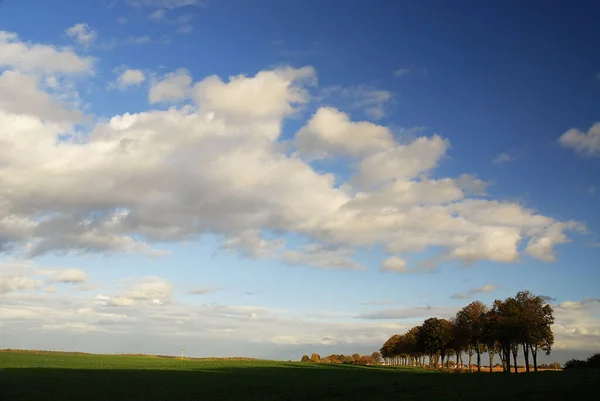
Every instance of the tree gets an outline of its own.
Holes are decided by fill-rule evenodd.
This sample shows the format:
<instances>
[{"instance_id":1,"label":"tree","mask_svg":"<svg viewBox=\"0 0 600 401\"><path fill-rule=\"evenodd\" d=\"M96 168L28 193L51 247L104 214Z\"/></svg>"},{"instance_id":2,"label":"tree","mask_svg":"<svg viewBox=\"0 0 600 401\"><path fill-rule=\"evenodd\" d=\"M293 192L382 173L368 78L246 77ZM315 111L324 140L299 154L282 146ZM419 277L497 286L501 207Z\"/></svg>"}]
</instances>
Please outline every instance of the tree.
<instances>
[{"instance_id":1,"label":"tree","mask_svg":"<svg viewBox=\"0 0 600 401\"><path fill-rule=\"evenodd\" d=\"M478 301L474 301L459 311L456 316L454 321L455 325L455 337L454 341L465 346L470 345L477 355L477 361L478 371L481 371L481 354L485 349L484 333L485 313L488 311L486 305ZM469 359L469 368L471 365L471 359Z\"/></svg>"},{"instance_id":2,"label":"tree","mask_svg":"<svg viewBox=\"0 0 600 401\"><path fill-rule=\"evenodd\" d=\"M352 361L354 364L358 364L360 360L361 356L360 354L356 353L352 355Z\"/></svg>"},{"instance_id":3,"label":"tree","mask_svg":"<svg viewBox=\"0 0 600 401\"><path fill-rule=\"evenodd\" d=\"M371 357L373 364L379 365L381 362L381 355L380 353L376 351L371 354Z\"/></svg>"},{"instance_id":4,"label":"tree","mask_svg":"<svg viewBox=\"0 0 600 401\"><path fill-rule=\"evenodd\" d=\"M308 354L307 356L306 354L302 356L301 361L302 362L309 362L309 359Z\"/></svg>"},{"instance_id":5,"label":"tree","mask_svg":"<svg viewBox=\"0 0 600 401\"><path fill-rule=\"evenodd\" d=\"M321 358L319 354L315 353L313 353L310 358L310 362L320 362L321 360Z\"/></svg>"},{"instance_id":6,"label":"tree","mask_svg":"<svg viewBox=\"0 0 600 401\"><path fill-rule=\"evenodd\" d=\"M371 365L373 362L371 356L365 355L361 356L360 357L358 363L362 365Z\"/></svg>"},{"instance_id":7,"label":"tree","mask_svg":"<svg viewBox=\"0 0 600 401\"><path fill-rule=\"evenodd\" d=\"M438 356L441 356L441 361L443 362L451 343L452 329L451 323L448 320L436 318L426 319L420 329L419 342L419 346L430 355L432 355L436 366L438 365Z\"/></svg>"},{"instance_id":8,"label":"tree","mask_svg":"<svg viewBox=\"0 0 600 401\"><path fill-rule=\"evenodd\" d=\"M505 372L510 373L511 363L510 359L513 349L513 345L517 342L519 331L519 322L520 316L518 302L513 298L508 298L504 301L496 300L493 305L491 315L490 313L491 324L493 328L493 335L499 344L501 351L501 358L505 364Z\"/></svg>"}]
</instances>

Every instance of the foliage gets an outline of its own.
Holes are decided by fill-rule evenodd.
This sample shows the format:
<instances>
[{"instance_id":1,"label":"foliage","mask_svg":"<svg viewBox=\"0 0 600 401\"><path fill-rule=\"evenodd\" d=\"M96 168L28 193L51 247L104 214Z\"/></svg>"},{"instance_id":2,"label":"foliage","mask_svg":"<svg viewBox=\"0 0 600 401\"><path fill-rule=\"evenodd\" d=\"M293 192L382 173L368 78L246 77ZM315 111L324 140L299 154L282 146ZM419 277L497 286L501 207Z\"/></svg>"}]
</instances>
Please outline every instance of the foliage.
<instances>
[{"instance_id":1,"label":"foliage","mask_svg":"<svg viewBox=\"0 0 600 401\"><path fill-rule=\"evenodd\" d=\"M309 360L308 354L307 356L306 354L302 356L301 361L302 362L309 362L310 358Z\"/></svg>"},{"instance_id":2,"label":"foliage","mask_svg":"<svg viewBox=\"0 0 600 401\"><path fill-rule=\"evenodd\" d=\"M310 358L310 362L321 362L321 358L319 354L317 353L313 353Z\"/></svg>"},{"instance_id":3,"label":"foliage","mask_svg":"<svg viewBox=\"0 0 600 401\"><path fill-rule=\"evenodd\" d=\"M564 369L583 369L585 368L600 369L600 352L592 355L586 360L571 359L564 364Z\"/></svg>"}]
</instances>

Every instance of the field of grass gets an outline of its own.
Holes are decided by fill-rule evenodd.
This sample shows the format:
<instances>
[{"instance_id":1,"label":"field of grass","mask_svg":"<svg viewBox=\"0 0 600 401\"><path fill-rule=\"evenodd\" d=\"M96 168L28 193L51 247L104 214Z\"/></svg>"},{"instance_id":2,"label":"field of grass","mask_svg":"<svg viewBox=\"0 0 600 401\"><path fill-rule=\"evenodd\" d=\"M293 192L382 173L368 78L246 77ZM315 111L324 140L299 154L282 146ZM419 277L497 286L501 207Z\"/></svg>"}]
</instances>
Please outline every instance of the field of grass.
<instances>
[{"instance_id":1,"label":"field of grass","mask_svg":"<svg viewBox=\"0 0 600 401\"><path fill-rule=\"evenodd\" d=\"M512 375L496 374L453 374L415 368L395 368L248 360L210 360L196 359L184 360L144 356L125 356L78 354L5 352L0 352L0 400L14 401L27 400L128 400L170 400L448 400L580 400L596 399L600 393L600 375L594 371L550 372Z\"/></svg>"}]
</instances>

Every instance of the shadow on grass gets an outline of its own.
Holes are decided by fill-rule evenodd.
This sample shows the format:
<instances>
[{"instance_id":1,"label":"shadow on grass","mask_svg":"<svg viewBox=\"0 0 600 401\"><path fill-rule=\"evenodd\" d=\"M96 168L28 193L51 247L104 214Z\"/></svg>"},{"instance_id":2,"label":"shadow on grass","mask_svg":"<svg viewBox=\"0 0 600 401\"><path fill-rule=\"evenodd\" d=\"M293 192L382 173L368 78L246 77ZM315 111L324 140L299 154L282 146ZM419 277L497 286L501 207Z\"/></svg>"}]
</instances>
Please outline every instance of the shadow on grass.
<instances>
[{"instance_id":1,"label":"shadow on grass","mask_svg":"<svg viewBox=\"0 0 600 401\"><path fill-rule=\"evenodd\" d=\"M197 367L187 370L79 369L34 368L10 368L0 369L0 399L13 401L46 400L149 400L388 400L392 399L413 400L506 400L513 399L536 400L579 400L594 399L600 392L600 379L596 373L576 372L550 372L517 375L483 374L455 375L411 369L391 369L376 367L360 367L344 365L330 365L282 363L273 367L237 367L231 366L212 368Z\"/></svg>"}]
</instances>

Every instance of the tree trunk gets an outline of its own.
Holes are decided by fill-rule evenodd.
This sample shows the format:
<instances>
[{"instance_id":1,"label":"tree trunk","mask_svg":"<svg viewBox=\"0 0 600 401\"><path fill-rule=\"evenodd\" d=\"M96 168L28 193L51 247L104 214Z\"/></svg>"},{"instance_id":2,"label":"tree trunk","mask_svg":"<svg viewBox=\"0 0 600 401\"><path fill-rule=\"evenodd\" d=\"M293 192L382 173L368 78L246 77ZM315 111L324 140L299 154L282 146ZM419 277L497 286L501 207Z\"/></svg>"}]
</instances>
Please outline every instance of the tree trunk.
<instances>
[{"instance_id":1,"label":"tree trunk","mask_svg":"<svg viewBox=\"0 0 600 401\"><path fill-rule=\"evenodd\" d=\"M510 351L510 346L511 345L503 347L503 349L504 357L506 365L505 372L507 373L511 373Z\"/></svg>"},{"instance_id":2,"label":"tree trunk","mask_svg":"<svg viewBox=\"0 0 600 401\"><path fill-rule=\"evenodd\" d=\"M517 373L518 373L517 357L518 355L516 351L515 353L513 349L513 354L514 368L514 372Z\"/></svg>"},{"instance_id":3,"label":"tree trunk","mask_svg":"<svg viewBox=\"0 0 600 401\"><path fill-rule=\"evenodd\" d=\"M493 367L494 351L492 350L488 352L489 354L489 366L490 372L493 372Z\"/></svg>"},{"instance_id":4,"label":"tree trunk","mask_svg":"<svg viewBox=\"0 0 600 401\"><path fill-rule=\"evenodd\" d=\"M522 345L523 349L525 362L526 372L528 373L530 372L529 361L529 348L527 343L523 343Z\"/></svg>"},{"instance_id":5,"label":"tree trunk","mask_svg":"<svg viewBox=\"0 0 600 401\"><path fill-rule=\"evenodd\" d=\"M477 347L476 349L477 361L477 371L480 372L481 370L481 358L480 351Z\"/></svg>"},{"instance_id":6,"label":"tree trunk","mask_svg":"<svg viewBox=\"0 0 600 401\"><path fill-rule=\"evenodd\" d=\"M534 372L536 372L538 371L537 362L537 346L531 346L532 358L533 358Z\"/></svg>"},{"instance_id":7,"label":"tree trunk","mask_svg":"<svg viewBox=\"0 0 600 401\"><path fill-rule=\"evenodd\" d=\"M474 353L470 352L469 353L469 370L471 370L472 364L472 354Z\"/></svg>"},{"instance_id":8,"label":"tree trunk","mask_svg":"<svg viewBox=\"0 0 600 401\"><path fill-rule=\"evenodd\" d=\"M456 356L456 369L458 369L460 365L459 363L460 359L460 353L457 349Z\"/></svg>"}]
</instances>

